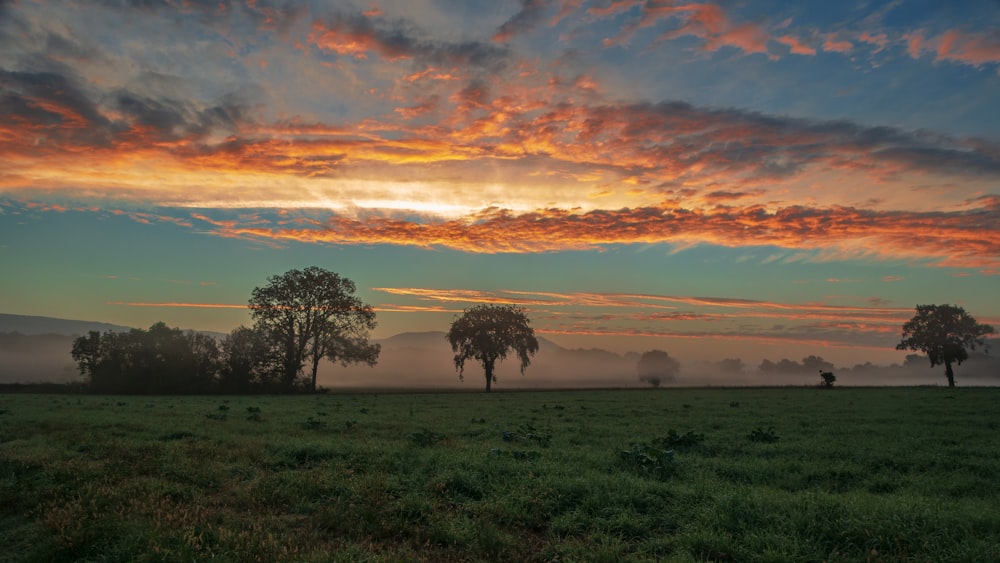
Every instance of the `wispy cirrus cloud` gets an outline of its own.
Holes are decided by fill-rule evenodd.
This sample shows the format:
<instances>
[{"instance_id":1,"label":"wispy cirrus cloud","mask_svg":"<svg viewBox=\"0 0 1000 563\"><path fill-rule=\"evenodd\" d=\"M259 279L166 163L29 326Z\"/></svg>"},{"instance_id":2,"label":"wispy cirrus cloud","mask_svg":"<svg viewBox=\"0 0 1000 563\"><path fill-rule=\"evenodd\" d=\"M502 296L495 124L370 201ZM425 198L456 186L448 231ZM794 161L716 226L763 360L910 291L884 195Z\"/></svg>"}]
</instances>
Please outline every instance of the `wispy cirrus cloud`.
<instances>
[{"instance_id":1,"label":"wispy cirrus cloud","mask_svg":"<svg viewBox=\"0 0 1000 563\"><path fill-rule=\"evenodd\" d=\"M205 303L167 302L138 302L112 301L107 303L109 305L114 305L134 307L173 308L191 308L214 309L247 309L247 304Z\"/></svg>"},{"instance_id":2,"label":"wispy cirrus cloud","mask_svg":"<svg viewBox=\"0 0 1000 563\"><path fill-rule=\"evenodd\" d=\"M830 347L884 347L899 334L899 327L912 315L912 310L888 306L882 301L855 299L863 305L842 305L822 302L794 303L726 297L619 293L449 289L392 287L376 287L371 290L403 298L411 298L420 303L461 304L495 303L514 304L524 307L530 314L537 332L551 335L723 340Z\"/></svg>"},{"instance_id":3,"label":"wispy cirrus cloud","mask_svg":"<svg viewBox=\"0 0 1000 563\"><path fill-rule=\"evenodd\" d=\"M996 268L1000 254L1000 216L995 209L982 208L959 212L878 212L849 208L813 208L797 206L770 211L762 207L719 207L706 210L660 207L592 211L583 213L552 209L519 214L492 208L462 219L427 223L388 218L369 218L363 221L337 216L329 217L323 224L310 227L256 226L223 226L212 231L223 236L244 236L271 240L347 244L388 244L429 248L442 247L477 253L524 253L598 249L605 245L646 243L711 244L731 247L768 246L813 251L812 260L863 258L878 260L916 260L942 267L975 268Z\"/></svg>"},{"instance_id":4,"label":"wispy cirrus cloud","mask_svg":"<svg viewBox=\"0 0 1000 563\"><path fill-rule=\"evenodd\" d=\"M488 71L497 71L508 63L510 55L507 49L487 42L473 40L458 42L452 42L423 37L419 31L398 21L391 21L377 13L366 16L362 14L338 14L313 20L307 41L321 50L363 60L375 54L389 61L411 60L415 63L426 66L451 66Z\"/></svg>"},{"instance_id":5,"label":"wispy cirrus cloud","mask_svg":"<svg viewBox=\"0 0 1000 563\"><path fill-rule=\"evenodd\" d=\"M798 315L811 319L831 319L830 314L851 315L862 315L868 318L889 318L896 321L903 313L909 313L912 309L878 306L853 306L818 303L807 303L801 304L739 298L626 293L586 292L555 292L512 290L488 290L376 287L371 290L401 296L407 296L430 301L457 303L504 303L525 306L543 306L654 309L662 308L673 309L680 305L714 308L727 311L727 315L742 315L745 310L754 309L759 311L749 314L767 314L766 311L782 311L791 316ZM652 315L662 315L662 319L678 319L675 313L645 313Z\"/></svg>"}]
</instances>

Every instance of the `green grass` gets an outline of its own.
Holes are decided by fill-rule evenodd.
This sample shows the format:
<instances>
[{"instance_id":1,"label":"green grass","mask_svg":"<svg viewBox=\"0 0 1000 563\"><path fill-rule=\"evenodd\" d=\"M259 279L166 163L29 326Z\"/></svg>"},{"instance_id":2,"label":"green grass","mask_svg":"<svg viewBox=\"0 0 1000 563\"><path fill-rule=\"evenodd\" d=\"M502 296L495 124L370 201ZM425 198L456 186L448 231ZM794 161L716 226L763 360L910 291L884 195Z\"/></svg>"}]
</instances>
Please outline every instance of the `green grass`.
<instances>
[{"instance_id":1,"label":"green grass","mask_svg":"<svg viewBox=\"0 0 1000 563\"><path fill-rule=\"evenodd\" d=\"M277 397L125 397L0 394L0 559L18 561L122 560L323 561L403 560L606 561L634 560L725 561L1000 561L1000 389L799 389L783 388L549 392L477 394L359 394Z\"/></svg>"}]
</instances>

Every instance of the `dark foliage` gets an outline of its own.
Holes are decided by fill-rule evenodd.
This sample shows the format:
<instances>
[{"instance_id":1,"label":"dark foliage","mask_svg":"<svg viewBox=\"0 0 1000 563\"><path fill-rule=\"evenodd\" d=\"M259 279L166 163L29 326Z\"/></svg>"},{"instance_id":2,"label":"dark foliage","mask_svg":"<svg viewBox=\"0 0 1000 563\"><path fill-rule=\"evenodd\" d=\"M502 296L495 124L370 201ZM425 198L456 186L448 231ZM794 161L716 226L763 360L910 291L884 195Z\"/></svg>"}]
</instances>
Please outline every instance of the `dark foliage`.
<instances>
[{"instance_id":1,"label":"dark foliage","mask_svg":"<svg viewBox=\"0 0 1000 563\"><path fill-rule=\"evenodd\" d=\"M917 305L915 316L904 324L901 342L896 346L896 350L910 350L926 352L932 367L944 363L949 387L955 386L952 363L960 364L969 358L968 351L985 345L984 335L993 333L994 329L989 325L981 324L961 307L952 305Z\"/></svg>"},{"instance_id":2,"label":"dark foliage","mask_svg":"<svg viewBox=\"0 0 1000 563\"><path fill-rule=\"evenodd\" d=\"M487 392L491 392L491 385L497 380L494 371L497 360L503 361L512 350L518 355L522 376L530 361L530 357L540 349L538 342L523 310L513 305L500 305L484 304L465 310L463 315L455 320L446 336L455 354L454 363L461 379L464 373L464 365L467 360L474 359L480 362L484 368Z\"/></svg>"},{"instance_id":3,"label":"dark foliage","mask_svg":"<svg viewBox=\"0 0 1000 563\"><path fill-rule=\"evenodd\" d=\"M88 381L90 391L100 393L151 394L175 394L204 393L213 389L218 369L219 350L215 339L206 335L168 327L162 322L152 325L148 330L134 329L127 332L92 332L74 341L72 355L81 373Z\"/></svg>"},{"instance_id":4,"label":"dark foliage","mask_svg":"<svg viewBox=\"0 0 1000 563\"><path fill-rule=\"evenodd\" d=\"M369 343L369 333L376 325L374 309L354 296L356 289L354 282L335 273L316 267L308 267L303 270L293 269L279 276L269 277L267 286L254 288L249 304L254 322L253 330L262 335L269 347L269 353L274 362L280 385L286 391L293 391L307 364L311 367L307 384L310 391L316 391L316 381L319 362L324 358L343 364L361 362L373 366L377 361L380 351L379 345Z\"/></svg>"}]
</instances>

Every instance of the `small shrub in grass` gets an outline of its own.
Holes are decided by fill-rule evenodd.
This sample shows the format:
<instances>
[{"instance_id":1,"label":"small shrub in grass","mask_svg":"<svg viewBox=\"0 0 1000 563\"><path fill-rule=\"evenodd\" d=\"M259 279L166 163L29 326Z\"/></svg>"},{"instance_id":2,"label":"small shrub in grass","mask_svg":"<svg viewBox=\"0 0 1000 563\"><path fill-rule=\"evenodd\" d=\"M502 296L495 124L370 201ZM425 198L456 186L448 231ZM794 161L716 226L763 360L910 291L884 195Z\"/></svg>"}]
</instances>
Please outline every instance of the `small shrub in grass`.
<instances>
[{"instance_id":1,"label":"small shrub in grass","mask_svg":"<svg viewBox=\"0 0 1000 563\"><path fill-rule=\"evenodd\" d=\"M226 413L207 413L205 417L212 420L223 421L227 419Z\"/></svg>"},{"instance_id":2,"label":"small shrub in grass","mask_svg":"<svg viewBox=\"0 0 1000 563\"><path fill-rule=\"evenodd\" d=\"M498 457L504 457L519 460L524 460L530 462L534 462L541 456L540 452L534 451L510 450L505 450L498 448L494 448L490 450L490 453Z\"/></svg>"},{"instance_id":3,"label":"small shrub in grass","mask_svg":"<svg viewBox=\"0 0 1000 563\"><path fill-rule=\"evenodd\" d=\"M192 432L186 431L179 431L162 436L160 439L164 441L171 441L182 440L188 438L194 438L195 436Z\"/></svg>"},{"instance_id":4,"label":"small shrub in grass","mask_svg":"<svg viewBox=\"0 0 1000 563\"><path fill-rule=\"evenodd\" d=\"M315 430L319 429L325 426L326 422L316 419L311 416L310 415L303 424L303 428Z\"/></svg>"},{"instance_id":5,"label":"small shrub in grass","mask_svg":"<svg viewBox=\"0 0 1000 563\"><path fill-rule=\"evenodd\" d=\"M502 431L502 440L510 442L521 440L533 441L544 447L548 447L551 439L551 435L541 433L530 424L523 424L515 431Z\"/></svg>"},{"instance_id":6,"label":"small shrub in grass","mask_svg":"<svg viewBox=\"0 0 1000 563\"><path fill-rule=\"evenodd\" d=\"M773 443L778 442L780 438L776 433L773 426L769 426L766 430L761 427L756 428L747 435L749 441L761 443Z\"/></svg>"},{"instance_id":7,"label":"small shrub in grass","mask_svg":"<svg viewBox=\"0 0 1000 563\"><path fill-rule=\"evenodd\" d=\"M664 449L678 449L692 447L697 445L704 441L705 437L704 434L700 434L693 431L689 431L681 433L674 429L670 429L666 437L661 439L661 443Z\"/></svg>"},{"instance_id":8,"label":"small shrub in grass","mask_svg":"<svg viewBox=\"0 0 1000 563\"><path fill-rule=\"evenodd\" d=\"M419 432L411 433L410 436L411 441L416 445L420 447L430 447L443 440L446 437L442 434L425 429L424 429Z\"/></svg>"},{"instance_id":9,"label":"small shrub in grass","mask_svg":"<svg viewBox=\"0 0 1000 563\"><path fill-rule=\"evenodd\" d=\"M660 478L669 477L675 473L676 467L674 456L674 450L663 449L654 443L633 443L629 449L620 451L619 456L624 465L642 474Z\"/></svg>"}]
</instances>

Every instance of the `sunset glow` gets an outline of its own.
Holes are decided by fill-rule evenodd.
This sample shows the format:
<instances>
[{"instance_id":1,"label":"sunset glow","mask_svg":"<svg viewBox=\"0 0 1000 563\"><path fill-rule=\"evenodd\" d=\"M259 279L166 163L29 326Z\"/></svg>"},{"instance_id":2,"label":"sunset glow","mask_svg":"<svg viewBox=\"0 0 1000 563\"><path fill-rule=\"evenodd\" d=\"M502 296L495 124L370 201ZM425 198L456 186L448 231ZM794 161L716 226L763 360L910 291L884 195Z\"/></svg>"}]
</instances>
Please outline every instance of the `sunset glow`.
<instances>
[{"instance_id":1,"label":"sunset glow","mask_svg":"<svg viewBox=\"0 0 1000 563\"><path fill-rule=\"evenodd\" d=\"M245 307L252 288L289 269L317 265L352 279L378 313L380 338L406 331L444 331L456 313L478 303L513 303L525 307L539 333L567 347L597 347L621 352L662 348L684 360L745 356L749 362L817 354L841 364L900 361L899 328L919 303L956 303L984 322L1000 325L1000 16L995 2L716 2L637 0L286 2L278 0L63 2L13 0L0 5L0 312L109 322L144 327L160 319L173 326L226 332L250 321Z\"/></svg>"}]
</instances>

